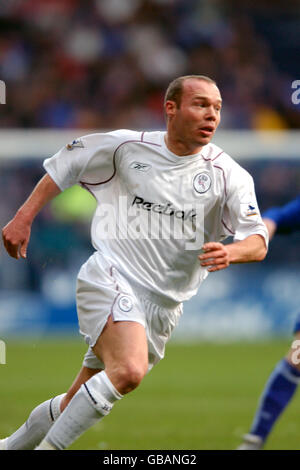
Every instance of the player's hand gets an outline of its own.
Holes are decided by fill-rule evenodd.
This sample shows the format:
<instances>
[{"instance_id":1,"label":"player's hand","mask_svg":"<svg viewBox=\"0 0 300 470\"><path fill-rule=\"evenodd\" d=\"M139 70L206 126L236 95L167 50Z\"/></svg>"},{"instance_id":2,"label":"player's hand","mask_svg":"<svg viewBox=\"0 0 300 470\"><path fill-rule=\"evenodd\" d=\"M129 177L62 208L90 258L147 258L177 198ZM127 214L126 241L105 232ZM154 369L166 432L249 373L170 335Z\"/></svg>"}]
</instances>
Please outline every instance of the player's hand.
<instances>
[{"instance_id":1,"label":"player's hand","mask_svg":"<svg viewBox=\"0 0 300 470\"><path fill-rule=\"evenodd\" d=\"M2 236L4 245L7 251L10 256L17 259L22 258L26 258L27 254L27 247L29 242L31 230L31 225L25 222L20 216L16 215L2 230Z\"/></svg>"},{"instance_id":2,"label":"player's hand","mask_svg":"<svg viewBox=\"0 0 300 470\"><path fill-rule=\"evenodd\" d=\"M230 263L229 251L226 246L221 243L217 242L209 242L204 244L202 248L203 252L202 254L198 256L201 266L206 267L209 272L212 272L224 269L228 267Z\"/></svg>"}]
</instances>

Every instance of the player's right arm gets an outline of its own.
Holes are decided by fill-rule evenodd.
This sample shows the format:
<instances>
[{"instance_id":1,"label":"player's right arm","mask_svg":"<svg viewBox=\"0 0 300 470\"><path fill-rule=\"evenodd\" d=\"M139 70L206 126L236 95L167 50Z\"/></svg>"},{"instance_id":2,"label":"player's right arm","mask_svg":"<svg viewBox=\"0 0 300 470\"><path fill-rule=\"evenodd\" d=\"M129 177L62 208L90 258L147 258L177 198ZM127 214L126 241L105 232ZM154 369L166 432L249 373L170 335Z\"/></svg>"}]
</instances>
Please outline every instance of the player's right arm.
<instances>
[{"instance_id":1,"label":"player's right arm","mask_svg":"<svg viewBox=\"0 0 300 470\"><path fill-rule=\"evenodd\" d=\"M60 189L50 176L46 173L38 183L26 201L18 210L14 218L2 229L2 234L4 245L9 255L17 259L21 258L26 258L27 247L29 242L31 230L31 226L35 217L44 206L62 191Z\"/></svg>"},{"instance_id":2,"label":"player's right arm","mask_svg":"<svg viewBox=\"0 0 300 470\"><path fill-rule=\"evenodd\" d=\"M120 130L107 133L97 133L87 135L75 140L71 143L62 148L54 155L44 161L43 165L47 173L40 181L24 204L19 209L15 216L4 228L2 232L4 244L6 249L11 256L17 259L26 257L26 252L30 236L32 222L41 208L62 191L76 184L99 184L110 180L115 172L115 153L121 143L140 136L140 133L126 130Z\"/></svg>"}]
</instances>

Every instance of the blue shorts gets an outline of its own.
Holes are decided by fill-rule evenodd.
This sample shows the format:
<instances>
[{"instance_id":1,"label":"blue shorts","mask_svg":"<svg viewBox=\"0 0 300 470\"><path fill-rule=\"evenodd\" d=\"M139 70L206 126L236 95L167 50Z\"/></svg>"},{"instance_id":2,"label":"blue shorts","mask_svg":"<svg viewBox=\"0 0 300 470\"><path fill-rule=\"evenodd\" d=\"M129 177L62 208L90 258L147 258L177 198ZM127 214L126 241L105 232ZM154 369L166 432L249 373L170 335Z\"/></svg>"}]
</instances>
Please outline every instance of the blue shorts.
<instances>
[{"instance_id":1,"label":"blue shorts","mask_svg":"<svg viewBox=\"0 0 300 470\"><path fill-rule=\"evenodd\" d=\"M293 333L295 334L300 331L300 313L299 313L296 318L295 321L294 330L293 328Z\"/></svg>"}]
</instances>

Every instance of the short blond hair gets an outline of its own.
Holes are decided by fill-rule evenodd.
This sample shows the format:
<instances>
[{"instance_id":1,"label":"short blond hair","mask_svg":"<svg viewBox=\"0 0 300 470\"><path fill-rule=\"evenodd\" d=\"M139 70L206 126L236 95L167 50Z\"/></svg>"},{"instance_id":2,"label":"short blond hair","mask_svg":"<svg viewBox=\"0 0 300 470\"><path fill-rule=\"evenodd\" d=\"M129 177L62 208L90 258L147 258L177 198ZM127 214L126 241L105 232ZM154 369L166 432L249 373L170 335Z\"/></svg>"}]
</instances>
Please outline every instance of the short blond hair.
<instances>
[{"instance_id":1,"label":"short blond hair","mask_svg":"<svg viewBox=\"0 0 300 470\"><path fill-rule=\"evenodd\" d=\"M175 79L169 84L165 94L164 101L164 106L168 100L175 102L178 108L179 108L181 104L181 100L183 89L183 83L188 79L194 79L203 80L207 82L211 83L217 86L216 82L212 79L207 76L203 75L184 75L186 76L181 76Z\"/></svg>"}]
</instances>

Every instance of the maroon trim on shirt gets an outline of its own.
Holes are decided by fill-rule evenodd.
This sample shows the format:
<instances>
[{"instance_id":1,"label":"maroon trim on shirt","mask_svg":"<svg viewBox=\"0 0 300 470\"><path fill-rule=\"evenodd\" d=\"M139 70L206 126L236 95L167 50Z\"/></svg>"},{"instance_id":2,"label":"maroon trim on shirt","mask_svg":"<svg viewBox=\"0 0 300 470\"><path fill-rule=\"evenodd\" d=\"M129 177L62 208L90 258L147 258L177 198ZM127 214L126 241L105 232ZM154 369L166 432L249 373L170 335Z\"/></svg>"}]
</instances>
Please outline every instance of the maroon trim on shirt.
<instances>
[{"instance_id":1,"label":"maroon trim on shirt","mask_svg":"<svg viewBox=\"0 0 300 470\"><path fill-rule=\"evenodd\" d=\"M211 160L210 156L212 155L213 151L213 147L210 147L208 153L208 158L205 158L203 154L201 154L202 158L206 161L207 161Z\"/></svg>"},{"instance_id":2,"label":"maroon trim on shirt","mask_svg":"<svg viewBox=\"0 0 300 470\"><path fill-rule=\"evenodd\" d=\"M114 266L111 266L110 269L110 275L113 279L115 283L116 287L116 290L119 291L120 291L119 287L115 278L113 274L113 270Z\"/></svg>"},{"instance_id":3,"label":"maroon trim on shirt","mask_svg":"<svg viewBox=\"0 0 300 470\"><path fill-rule=\"evenodd\" d=\"M121 292L115 278L114 279L113 272L113 268L114 268L111 264L110 271L110 275L115 283L116 289L118 292L118 293L115 297L111 307L111 311L110 313L112 317L113 321L115 321L114 318L113 309L116 302L121 293Z\"/></svg>"},{"instance_id":4,"label":"maroon trim on shirt","mask_svg":"<svg viewBox=\"0 0 300 470\"><path fill-rule=\"evenodd\" d=\"M227 198L227 189L226 182L225 173L223 168L217 165L213 165L214 168L217 168L222 171L224 184L224 189L225 195Z\"/></svg>"},{"instance_id":5,"label":"maroon trim on shirt","mask_svg":"<svg viewBox=\"0 0 300 470\"><path fill-rule=\"evenodd\" d=\"M224 153L223 149L216 157L212 158L205 158L201 153L202 158L206 161L213 161L217 159L222 153ZM212 153L213 149L211 149L210 153Z\"/></svg>"},{"instance_id":6,"label":"maroon trim on shirt","mask_svg":"<svg viewBox=\"0 0 300 470\"><path fill-rule=\"evenodd\" d=\"M96 196L94 194L90 188L88 187L86 183L80 182L81 187L83 187L85 189L97 200Z\"/></svg>"},{"instance_id":7,"label":"maroon trim on shirt","mask_svg":"<svg viewBox=\"0 0 300 470\"><path fill-rule=\"evenodd\" d=\"M212 159L212 161L216 160L223 152L224 154L224 151L221 151L216 157Z\"/></svg>"},{"instance_id":8,"label":"maroon trim on shirt","mask_svg":"<svg viewBox=\"0 0 300 470\"><path fill-rule=\"evenodd\" d=\"M223 220L223 218L221 221L225 228L233 235L236 233L233 232L231 232L233 231L229 229Z\"/></svg>"},{"instance_id":9,"label":"maroon trim on shirt","mask_svg":"<svg viewBox=\"0 0 300 470\"><path fill-rule=\"evenodd\" d=\"M214 165L212 166L222 171L223 178L224 184L224 189L225 195L227 198L227 189L226 182L225 173L223 168L217 165ZM233 233L232 230L229 229L223 220L221 220L222 223L229 232L233 235L234 235L234 231ZM222 152L217 156L222 155L220 154L224 152Z\"/></svg>"},{"instance_id":10,"label":"maroon trim on shirt","mask_svg":"<svg viewBox=\"0 0 300 470\"><path fill-rule=\"evenodd\" d=\"M113 321L115 321L114 318L113 309L115 305L117 300L121 294L121 292L119 292L116 296L112 304L111 309L110 315L112 316Z\"/></svg>"},{"instance_id":11,"label":"maroon trim on shirt","mask_svg":"<svg viewBox=\"0 0 300 470\"><path fill-rule=\"evenodd\" d=\"M80 181L80 184L85 186L86 187L85 185L95 186L107 183L115 176L116 172L115 157L117 152L121 146L127 143L143 143L152 145L160 147L162 146L159 144L154 143L146 141L143 140L144 135L145 131L144 130L141 134L141 139L139 140L131 140L125 141L120 144L119 145L114 152L113 159L113 164L114 170L112 176L106 180L101 182L95 183L91 183Z\"/></svg>"}]
</instances>

